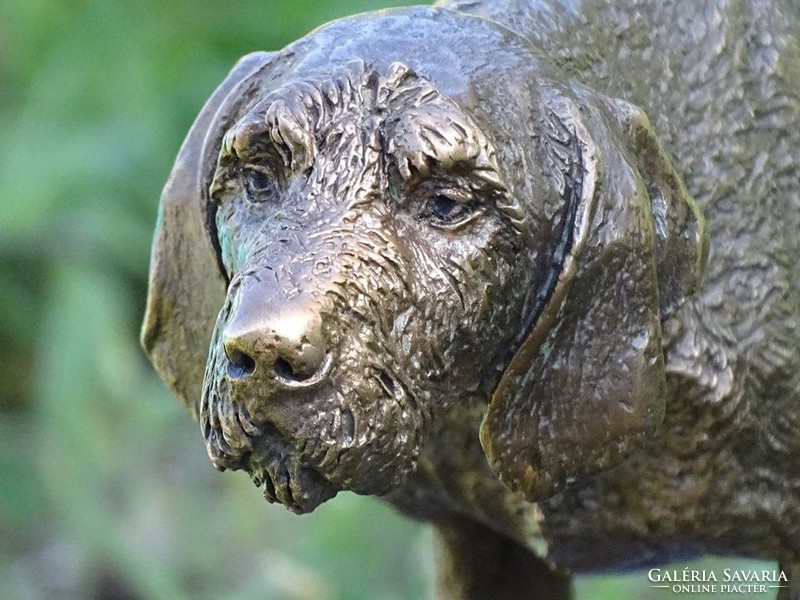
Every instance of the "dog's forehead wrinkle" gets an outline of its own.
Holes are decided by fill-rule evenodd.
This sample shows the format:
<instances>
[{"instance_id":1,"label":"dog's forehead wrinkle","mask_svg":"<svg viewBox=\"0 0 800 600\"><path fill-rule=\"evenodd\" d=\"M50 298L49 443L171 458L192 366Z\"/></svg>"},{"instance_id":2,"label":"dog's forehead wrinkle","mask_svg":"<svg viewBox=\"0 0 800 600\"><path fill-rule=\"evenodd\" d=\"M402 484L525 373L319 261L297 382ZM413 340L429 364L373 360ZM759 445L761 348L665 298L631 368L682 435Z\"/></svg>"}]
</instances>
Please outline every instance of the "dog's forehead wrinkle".
<instances>
[{"instance_id":1,"label":"dog's forehead wrinkle","mask_svg":"<svg viewBox=\"0 0 800 600\"><path fill-rule=\"evenodd\" d=\"M453 121L443 123L441 119L442 115L421 110L411 110L402 115L397 121L389 126L387 131L389 152L411 162L416 170L426 174L430 171L430 160L445 170L459 164L475 166L482 151L488 149L488 143L481 145L478 140L478 133L472 125L468 128L454 126ZM483 164L488 168L492 161L484 159ZM407 180L409 171L405 169Z\"/></svg>"}]
</instances>

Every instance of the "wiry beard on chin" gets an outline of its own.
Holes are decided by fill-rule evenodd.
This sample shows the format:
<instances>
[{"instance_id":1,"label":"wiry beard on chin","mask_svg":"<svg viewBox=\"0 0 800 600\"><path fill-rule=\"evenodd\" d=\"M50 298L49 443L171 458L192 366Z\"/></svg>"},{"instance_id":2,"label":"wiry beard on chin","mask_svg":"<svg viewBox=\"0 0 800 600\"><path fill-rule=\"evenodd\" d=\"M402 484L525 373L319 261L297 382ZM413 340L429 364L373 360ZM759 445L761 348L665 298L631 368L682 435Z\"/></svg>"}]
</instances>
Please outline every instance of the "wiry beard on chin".
<instances>
[{"instance_id":1,"label":"wiry beard on chin","mask_svg":"<svg viewBox=\"0 0 800 600\"><path fill-rule=\"evenodd\" d=\"M274 425L268 422L256 423L244 406L235 406L230 402L228 382L223 378L206 378L201 406L201 426L209 457L218 470L245 470L270 504L278 502L297 514L309 513L325 501L335 496L339 489L312 467L303 462L299 453L277 429ZM216 360L211 359L208 370L213 370L213 364Z\"/></svg>"},{"instance_id":2,"label":"wiry beard on chin","mask_svg":"<svg viewBox=\"0 0 800 600\"><path fill-rule=\"evenodd\" d=\"M304 514L312 511L324 502L334 497L339 490L315 469L302 463L297 453L282 437L272 425L267 424L260 428L265 431L255 442L253 450L245 467L254 483L262 492L265 499L271 503L278 502L296 514Z\"/></svg>"},{"instance_id":3,"label":"wiry beard on chin","mask_svg":"<svg viewBox=\"0 0 800 600\"><path fill-rule=\"evenodd\" d=\"M254 424L245 407L234 408L228 403L221 400L215 385L206 384L201 416L202 429L210 459L217 469L245 470L270 504L278 502L297 514L309 513L326 501L334 497L339 489L324 477L314 468L302 461L300 454L271 423Z\"/></svg>"}]
</instances>

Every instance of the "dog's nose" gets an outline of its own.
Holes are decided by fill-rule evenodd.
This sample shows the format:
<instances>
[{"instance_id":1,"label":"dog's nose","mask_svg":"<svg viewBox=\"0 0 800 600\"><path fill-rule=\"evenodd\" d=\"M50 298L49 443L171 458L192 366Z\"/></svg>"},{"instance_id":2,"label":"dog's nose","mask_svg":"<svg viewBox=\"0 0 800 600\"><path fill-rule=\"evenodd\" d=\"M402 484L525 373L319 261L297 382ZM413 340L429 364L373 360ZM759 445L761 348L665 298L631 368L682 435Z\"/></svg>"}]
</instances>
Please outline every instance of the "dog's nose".
<instances>
[{"instance_id":1,"label":"dog's nose","mask_svg":"<svg viewBox=\"0 0 800 600\"><path fill-rule=\"evenodd\" d=\"M223 348L228 359L227 372L231 380L245 380L253 376L270 378L286 388L302 388L314 385L323 379L329 370L331 358L327 350L322 330L322 324L318 312L309 308L297 307L266 309L255 311L248 310L246 306L240 306L224 330Z\"/></svg>"}]
</instances>

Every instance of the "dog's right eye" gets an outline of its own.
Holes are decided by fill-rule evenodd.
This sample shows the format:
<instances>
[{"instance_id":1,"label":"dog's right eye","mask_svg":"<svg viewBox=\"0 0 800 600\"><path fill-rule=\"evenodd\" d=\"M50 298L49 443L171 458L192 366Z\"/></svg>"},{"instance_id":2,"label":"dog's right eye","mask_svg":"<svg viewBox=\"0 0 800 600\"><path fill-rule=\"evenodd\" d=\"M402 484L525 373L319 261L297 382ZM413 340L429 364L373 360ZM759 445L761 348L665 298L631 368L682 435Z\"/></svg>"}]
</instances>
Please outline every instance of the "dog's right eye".
<instances>
[{"instance_id":1,"label":"dog's right eye","mask_svg":"<svg viewBox=\"0 0 800 600\"><path fill-rule=\"evenodd\" d=\"M437 192L429 199L424 213L431 225L440 229L455 230L473 220L480 212L468 202L463 193L451 192Z\"/></svg>"},{"instance_id":2,"label":"dog's right eye","mask_svg":"<svg viewBox=\"0 0 800 600\"><path fill-rule=\"evenodd\" d=\"M276 182L269 174L259 169L252 168L244 170L244 177L245 187L250 201L257 203L269 202L277 199L278 193Z\"/></svg>"}]
</instances>

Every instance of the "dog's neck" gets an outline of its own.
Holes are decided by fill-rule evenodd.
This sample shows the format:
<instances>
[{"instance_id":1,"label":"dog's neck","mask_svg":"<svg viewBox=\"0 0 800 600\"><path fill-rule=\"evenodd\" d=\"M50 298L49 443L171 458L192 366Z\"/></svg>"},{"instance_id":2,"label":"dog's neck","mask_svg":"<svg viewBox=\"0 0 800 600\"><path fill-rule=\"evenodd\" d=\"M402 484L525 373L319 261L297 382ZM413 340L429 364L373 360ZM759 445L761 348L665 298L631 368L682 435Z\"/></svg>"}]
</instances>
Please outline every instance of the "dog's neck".
<instances>
[{"instance_id":1,"label":"dog's neck","mask_svg":"<svg viewBox=\"0 0 800 600\"><path fill-rule=\"evenodd\" d=\"M433 430L420 456L416 472L406 483L386 496L386 500L402 512L412 518L434 522L451 518L455 514L479 521L493 530L501 532L542 557L546 554L546 544L540 530L541 515L537 505L524 500L521 495L512 492L500 482L490 468L479 440L479 429L486 407L486 398L475 396L462 399L461 403L450 408L447 415L435 421Z\"/></svg>"}]
</instances>

